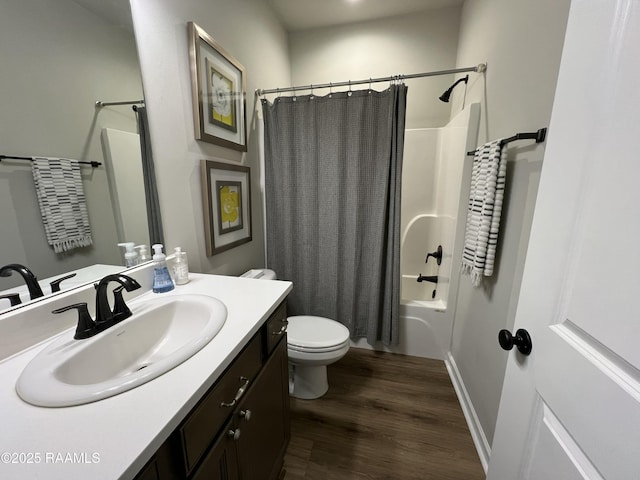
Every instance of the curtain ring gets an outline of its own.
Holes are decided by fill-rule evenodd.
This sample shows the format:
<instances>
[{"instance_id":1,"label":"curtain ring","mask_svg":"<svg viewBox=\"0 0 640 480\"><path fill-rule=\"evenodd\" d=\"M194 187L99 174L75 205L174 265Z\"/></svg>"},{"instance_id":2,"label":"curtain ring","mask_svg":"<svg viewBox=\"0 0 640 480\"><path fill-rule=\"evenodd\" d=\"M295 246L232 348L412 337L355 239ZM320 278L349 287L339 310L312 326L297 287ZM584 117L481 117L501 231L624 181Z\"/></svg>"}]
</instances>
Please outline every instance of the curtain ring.
<instances>
[{"instance_id":1,"label":"curtain ring","mask_svg":"<svg viewBox=\"0 0 640 480\"><path fill-rule=\"evenodd\" d=\"M329 98L333 97L332 96L332 82L330 82L329 85Z\"/></svg>"},{"instance_id":2,"label":"curtain ring","mask_svg":"<svg viewBox=\"0 0 640 480\"><path fill-rule=\"evenodd\" d=\"M313 84L310 84L310 99L313 99L314 97L313 88Z\"/></svg>"},{"instance_id":3,"label":"curtain ring","mask_svg":"<svg viewBox=\"0 0 640 480\"><path fill-rule=\"evenodd\" d=\"M371 91L372 81L372 80L370 76L369 83L369 92Z\"/></svg>"},{"instance_id":4,"label":"curtain ring","mask_svg":"<svg viewBox=\"0 0 640 480\"><path fill-rule=\"evenodd\" d=\"M351 84L351 80L348 81L349 87L348 92L348 96L351 96L353 92L352 93Z\"/></svg>"}]
</instances>

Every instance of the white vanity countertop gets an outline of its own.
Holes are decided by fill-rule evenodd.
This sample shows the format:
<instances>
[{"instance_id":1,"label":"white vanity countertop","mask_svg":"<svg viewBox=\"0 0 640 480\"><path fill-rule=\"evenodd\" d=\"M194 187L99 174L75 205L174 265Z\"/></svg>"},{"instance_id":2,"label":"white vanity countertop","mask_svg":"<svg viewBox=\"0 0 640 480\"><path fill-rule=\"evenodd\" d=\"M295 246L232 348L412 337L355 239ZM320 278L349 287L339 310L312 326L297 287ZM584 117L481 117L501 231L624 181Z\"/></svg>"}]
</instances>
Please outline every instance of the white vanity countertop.
<instances>
[{"instance_id":1,"label":"white vanity countertop","mask_svg":"<svg viewBox=\"0 0 640 480\"><path fill-rule=\"evenodd\" d=\"M0 477L4 480L33 479L60 480L83 479L132 479L216 380L292 288L289 282L257 280L236 277L190 274L191 282L160 296L188 293L204 294L216 297L226 305L228 312L226 323L214 339L200 351L182 364L151 381L127 392L93 403L73 407L55 408L36 407L22 401L15 392L15 384L20 374L29 361L47 345L42 343L0 363L0 410L2 417L0 440ZM73 335L73 328L60 335ZM44 305L43 314L51 311ZM157 295L150 292L144 296Z\"/></svg>"}]
</instances>

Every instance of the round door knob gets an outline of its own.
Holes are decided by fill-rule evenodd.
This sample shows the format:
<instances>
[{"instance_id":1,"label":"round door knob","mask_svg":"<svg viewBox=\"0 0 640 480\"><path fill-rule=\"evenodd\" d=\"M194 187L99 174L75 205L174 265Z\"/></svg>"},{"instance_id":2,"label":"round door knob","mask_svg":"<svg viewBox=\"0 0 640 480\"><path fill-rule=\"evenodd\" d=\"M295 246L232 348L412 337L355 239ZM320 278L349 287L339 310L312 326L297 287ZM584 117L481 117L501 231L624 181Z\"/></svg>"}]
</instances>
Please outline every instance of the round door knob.
<instances>
[{"instance_id":1,"label":"round door knob","mask_svg":"<svg viewBox=\"0 0 640 480\"><path fill-rule=\"evenodd\" d=\"M520 353L526 356L530 354L532 350L532 342L529 333L524 329L518 329L514 337L508 330L502 329L498 335L498 340L501 347L505 350L511 350L515 344Z\"/></svg>"},{"instance_id":2,"label":"round door knob","mask_svg":"<svg viewBox=\"0 0 640 480\"><path fill-rule=\"evenodd\" d=\"M235 441L237 441L240 437L241 433L240 429L236 429L234 430L228 430L227 435L227 436Z\"/></svg>"},{"instance_id":3,"label":"round door knob","mask_svg":"<svg viewBox=\"0 0 640 480\"><path fill-rule=\"evenodd\" d=\"M241 410L239 413L239 415L242 419L243 417L245 421L249 421L251 418L252 413L251 410L247 409L248 410Z\"/></svg>"}]
</instances>

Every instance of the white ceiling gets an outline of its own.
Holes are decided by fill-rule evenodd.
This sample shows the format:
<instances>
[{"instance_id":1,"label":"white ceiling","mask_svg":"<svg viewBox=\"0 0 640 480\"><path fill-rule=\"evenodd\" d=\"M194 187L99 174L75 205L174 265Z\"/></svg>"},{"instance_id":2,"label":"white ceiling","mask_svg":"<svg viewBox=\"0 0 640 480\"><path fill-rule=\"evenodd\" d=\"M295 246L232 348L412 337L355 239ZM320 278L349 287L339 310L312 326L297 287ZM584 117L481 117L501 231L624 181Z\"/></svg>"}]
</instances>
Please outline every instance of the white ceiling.
<instances>
[{"instance_id":1,"label":"white ceiling","mask_svg":"<svg viewBox=\"0 0 640 480\"><path fill-rule=\"evenodd\" d=\"M286 29L292 31L351 23L409 14L426 10L459 5L465 0L266 0L274 10Z\"/></svg>"}]
</instances>

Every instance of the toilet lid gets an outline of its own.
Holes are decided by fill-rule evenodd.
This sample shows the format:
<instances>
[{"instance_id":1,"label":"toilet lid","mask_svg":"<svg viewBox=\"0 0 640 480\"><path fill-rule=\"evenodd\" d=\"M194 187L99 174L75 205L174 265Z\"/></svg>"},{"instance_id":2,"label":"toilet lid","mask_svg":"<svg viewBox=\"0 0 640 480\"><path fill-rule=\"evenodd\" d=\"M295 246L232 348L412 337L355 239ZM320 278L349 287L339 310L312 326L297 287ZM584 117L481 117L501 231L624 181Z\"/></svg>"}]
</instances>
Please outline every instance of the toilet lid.
<instances>
[{"instance_id":1,"label":"toilet lid","mask_svg":"<svg viewBox=\"0 0 640 480\"><path fill-rule=\"evenodd\" d=\"M349 338L349 330L343 325L335 321L323 317L311 316L294 316L288 317L287 336L287 341L289 345L307 348L326 348L336 346L345 343Z\"/></svg>"}]
</instances>

